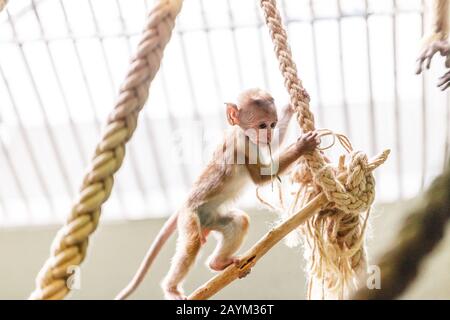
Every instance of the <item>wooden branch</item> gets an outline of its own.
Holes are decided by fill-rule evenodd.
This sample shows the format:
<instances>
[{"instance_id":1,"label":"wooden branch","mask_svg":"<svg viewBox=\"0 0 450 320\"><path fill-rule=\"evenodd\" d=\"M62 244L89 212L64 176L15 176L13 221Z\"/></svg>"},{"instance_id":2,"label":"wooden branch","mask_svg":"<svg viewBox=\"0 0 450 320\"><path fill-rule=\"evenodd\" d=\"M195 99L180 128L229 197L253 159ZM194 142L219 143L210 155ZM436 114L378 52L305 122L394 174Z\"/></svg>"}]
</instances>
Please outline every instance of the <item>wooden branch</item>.
<instances>
[{"instance_id":1,"label":"wooden branch","mask_svg":"<svg viewBox=\"0 0 450 320\"><path fill-rule=\"evenodd\" d=\"M247 273L256 263L264 255L276 244L292 231L303 223L319 210L328 200L324 194L320 193L299 211L277 226L272 229L251 248L241 256L241 263L238 265L231 265L193 292L188 298L190 300L203 300L211 297L223 288L242 275Z\"/></svg>"}]
</instances>

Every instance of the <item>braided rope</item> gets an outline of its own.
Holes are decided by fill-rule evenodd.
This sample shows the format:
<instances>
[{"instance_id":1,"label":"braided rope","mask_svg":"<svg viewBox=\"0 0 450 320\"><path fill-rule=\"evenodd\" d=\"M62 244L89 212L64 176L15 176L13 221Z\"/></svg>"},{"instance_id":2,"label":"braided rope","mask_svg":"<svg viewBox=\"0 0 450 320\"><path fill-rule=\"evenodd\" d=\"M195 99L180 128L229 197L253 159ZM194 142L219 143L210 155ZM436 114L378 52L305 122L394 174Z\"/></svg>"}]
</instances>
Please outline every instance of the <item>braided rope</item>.
<instances>
[{"instance_id":1,"label":"braided rope","mask_svg":"<svg viewBox=\"0 0 450 320\"><path fill-rule=\"evenodd\" d=\"M67 271L69 267L79 265L85 258L90 234L94 232L98 224L101 211L101 205L109 198L113 185L113 175L121 167L125 154L125 145L132 136L137 124L138 115L147 100L149 87L160 66L163 51L171 36L176 17L181 9L182 0L160 0L148 15L136 53L131 61L128 73L122 85L114 108L109 116L100 141L97 146L88 171L85 175L80 190L79 195L72 207L70 214L65 224L57 233L51 247L50 256L38 274L36 281L36 288L29 298L34 299L62 299L69 293L70 289L67 283L69 276Z\"/></svg>"},{"instance_id":2,"label":"braided rope","mask_svg":"<svg viewBox=\"0 0 450 320\"><path fill-rule=\"evenodd\" d=\"M305 232L306 240L306 247L311 250L305 250L305 254L311 262L310 273L310 286L314 282L323 284L329 292L334 293L338 292L339 297L343 297L342 291L347 283L356 278L356 274L366 265L366 256L364 246L364 233L367 216L362 220L362 214L369 211L375 195L375 183L371 166L365 154L359 151L350 151L348 165L345 165L343 157L338 168L334 168L323 155L319 149L302 158L293 175L295 182L310 186L316 191L307 195L309 199L322 190L326 196L330 204L308 221L309 231ZM278 9L275 0L260 0L266 23L269 29L280 70L284 79L284 84L290 96L291 105L295 108L299 125L304 132L315 130L314 117L309 107L309 97L297 75L297 71ZM390 150L386 150L377 157L378 165L384 162L388 156ZM295 181L295 177L310 178Z\"/></svg>"}]
</instances>

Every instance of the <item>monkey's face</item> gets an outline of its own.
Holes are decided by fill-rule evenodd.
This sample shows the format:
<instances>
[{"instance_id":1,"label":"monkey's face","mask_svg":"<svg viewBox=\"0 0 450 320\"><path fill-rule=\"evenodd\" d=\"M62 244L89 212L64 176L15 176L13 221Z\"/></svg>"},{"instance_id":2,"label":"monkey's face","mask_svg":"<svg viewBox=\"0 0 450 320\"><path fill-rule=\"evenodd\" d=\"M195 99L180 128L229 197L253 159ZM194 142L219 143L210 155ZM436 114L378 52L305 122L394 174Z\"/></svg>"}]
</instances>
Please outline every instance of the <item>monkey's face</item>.
<instances>
[{"instance_id":1,"label":"monkey's face","mask_svg":"<svg viewBox=\"0 0 450 320\"><path fill-rule=\"evenodd\" d=\"M272 142L273 134L275 128L278 120L276 110L274 105L268 108L262 108L258 106L253 107L246 110L247 112L241 114L239 126L243 129L244 132L251 141L256 144L268 144Z\"/></svg>"},{"instance_id":2,"label":"monkey's face","mask_svg":"<svg viewBox=\"0 0 450 320\"><path fill-rule=\"evenodd\" d=\"M240 94L238 100L239 106L233 103L226 103L227 107L227 116L228 122L232 125L238 125L252 142L256 144L266 144L271 143L274 129L277 123L278 119L273 97L268 93L259 89L250 89Z\"/></svg>"}]
</instances>

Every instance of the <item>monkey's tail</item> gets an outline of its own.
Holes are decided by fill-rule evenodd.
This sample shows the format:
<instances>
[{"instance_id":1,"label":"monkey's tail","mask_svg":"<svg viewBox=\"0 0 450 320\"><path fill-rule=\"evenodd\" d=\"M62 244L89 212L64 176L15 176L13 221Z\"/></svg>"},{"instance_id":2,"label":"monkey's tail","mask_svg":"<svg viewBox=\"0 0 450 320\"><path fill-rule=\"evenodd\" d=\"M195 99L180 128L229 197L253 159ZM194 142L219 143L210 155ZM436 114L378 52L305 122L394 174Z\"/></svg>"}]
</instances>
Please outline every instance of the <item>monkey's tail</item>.
<instances>
[{"instance_id":1,"label":"monkey's tail","mask_svg":"<svg viewBox=\"0 0 450 320\"><path fill-rule=\"evenodd\" d=\"M143 280L151 265L160 251L163 246L168 239L175 230L177 225L178 213L175 213L168 219L160 230L156 238L153 242L151 246L148 250L138 270L135 274L133 278L130 282L115 298L115 300L123 300L125 299L134 292Z\"/></svg>"}]
</instances>

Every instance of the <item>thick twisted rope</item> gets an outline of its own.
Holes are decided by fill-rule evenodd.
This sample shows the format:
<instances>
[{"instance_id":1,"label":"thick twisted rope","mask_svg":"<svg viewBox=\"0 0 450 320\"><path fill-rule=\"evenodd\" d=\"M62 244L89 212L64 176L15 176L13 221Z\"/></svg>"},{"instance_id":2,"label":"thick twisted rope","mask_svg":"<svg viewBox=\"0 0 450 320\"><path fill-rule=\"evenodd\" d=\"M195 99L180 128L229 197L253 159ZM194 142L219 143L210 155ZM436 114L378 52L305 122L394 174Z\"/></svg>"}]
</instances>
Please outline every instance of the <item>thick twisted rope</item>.
<instances>
[{"instance_id":1,"label":"thick twisted rope","mask_svg":"<svg viewBox=\"0 0 450 320\"><path fill-rule=\"evenodd\" d=\"M425 257L430 254L444 236L450 217L450 166L448 166L446 171L436 179L423 197L421 204L408 216L397 237L395 242L395 246L384 254L377 263L381 271L381 289L377 290L371 290L367 288L361 288L353 297L353 299L393 299L397 297L406 290L416 277Z\"/></svg>"},{"instance_id":2,"label":"thick twisted rope","mask_svg":"<svg viewBox=\"0 0 450 320\"><path fill-rule=\"evenodd\" d=\"M274 46L275 53L279 62L279 68L284 78L284 84L290 96L290 103L297 112L298 121L300 126L304 132L315 130L314 117L309 108L309 96L303 87L302 83L297 74L297 69L292 57L292 53L287 41L287 34L283 27L281 17L276 7L276 1L272 0L261 0L260 4L263 10L265 21L268 27Z\"/></svg>"},{"instance_id":3,"label":"thick twisted rope","mask_svg":"<svg viewBox=\"0 0 450 320\"><path fill-rule=\"evenodd\" d=\"M148 15L136 53L131 61L128 73L122 85L114 108L109 116L100 141L97 146L89 168L84 177L78 197L73 205L69 216L65 224L58 232L52 244L50 256L38 274L36 281L36 288L29 298L34 299L62 299L69 293L70 289L67 281L69 277L68 268L79 265L85 258L90 234L94 232L99 220L102 204L109 198L113 185L113 175L121 167L125 154L125 145L132 136L137 124L138 115L147 100L149 87L160 66L164 48L170 39L176 17L181 9L182 0L160 0Z\"/></svg>"},{"instance_id":4,"label":"thick twisted rope","mask_svg":"<svg viewBox=\"0 0 450 320\"><path fill-rule=\"evenodd\" d=\"M314 117L309 107L309 97L297 75L296 65L293 61L291 51L287 41L287 35L282 25L281 17L277 9L275 0L261 0L260 2L264 12L265 19L271 35L280 70L284 78L284 84L290 96L290 101L297 112L299 125L304 132L315 130ZM321 152L316 151L305 158L309 168L315 176L314 182L318 184L327 195L330 202L335 202L336 207L347 212L358 212L367 210L371 203L373 189L371 186L350 192L346 188L335 176L333 169L326 161ZM363 160L364 156L358 156L361 160L361 170L364 170L367 162ZM357 187L355 181L349 185L350 189ZM366 194L362 197L355 196L359 194ZM353 176L358 179L358 174ZM363 171L358 173L362 175Z\"/></svg>"},{"instance_id":5,"label":"thick twisted rope","mask_svg":"<svg viewBox=\"0 0 450 320\"><path fill-rule=\"evenodd\" d=\"M309 177L309 180L296 181L304 185L310 186L312 190L304 195L308 201L319 192L324 192L330 204L309 221L310 232L306 232L306 247L311 248L305 252L311 264L311 284L315 282L323 284L328 292L338 293L341 298L344 285L356 278L356 274L365 266L366 258L364 247L364 230L366 218L361 219L363 213L368 211L374 199L375 183L366 154L359 151L350 153L350 162L345 166L343 158L338 169L329 164L321 151L317 150L311 154L305 156L294 173L294 177ZM260 0L260 4L263 10L266 23L269 29L280 70L284 78L284 84L290 96L290 102L297 112L299 125L304 132L315 130L314 117L309 107L309 97L297 75L297 71L287 39L287 34L283 27L281 17L277 9L275 0ZM386 160L390 150L386 150L379 156L381 163Z\"/></svg>"}]
</instances>

